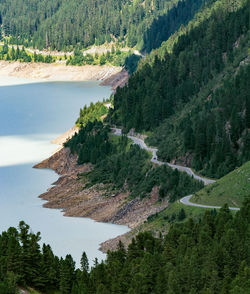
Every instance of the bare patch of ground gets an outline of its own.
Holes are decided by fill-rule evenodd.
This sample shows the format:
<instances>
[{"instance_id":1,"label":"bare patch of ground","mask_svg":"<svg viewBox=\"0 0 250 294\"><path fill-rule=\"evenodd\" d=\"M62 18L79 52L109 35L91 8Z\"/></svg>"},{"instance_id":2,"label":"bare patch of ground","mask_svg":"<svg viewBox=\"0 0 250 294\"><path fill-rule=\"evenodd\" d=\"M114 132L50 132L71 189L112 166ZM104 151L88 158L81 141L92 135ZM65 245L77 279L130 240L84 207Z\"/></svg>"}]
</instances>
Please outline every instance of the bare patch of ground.
<instances>
[{"instance_id":1,"label":"bare patch of ground","mask_svg":"<svg viewBox=\"0 0 250 294\"><path fill-rule=\"evenodd\" d=\"M112 88L114 92L118 87L123 87L127 82L129 78L129 76L128 72L124 69L121 69L123 70L119 72L115 74L114 74L106 79L100 84L103 85L112 85Z\"/></svg>"},{"instance_id":2,"label":"bare patch of ground","mask_svg":"<svg viewBox=\"0 0 250 294\"><path fill-rule=\"evenodd\" d=\"M142 200L138 198L132 199L129 198L129 193L120 191L115 192L109 189L110 187L100 184L94 186L86 189L83 179L79 178L79 174L85 172L92 170L92 164L77 165L77 156L71 154L69 148L63 148L49 158L33 167L38 168L49 168L54 170L61 176L48 191L39 196L48 202L44 203L44 207L51 208L62 209L65 216L84 217L89 217L100 222L108 222L116 224L127 225L134 230L144 223L150 215L160 211L168 206L168 202L158 202L158 187L154 188L149 198L146 198ZM101 246L101 250L105 252L116 248L120 239L127 245L134 235L129 233L124 236L120 236L114 239L104 242Z\"/></svg>"},{"instance_id":3,"label":"bare patch of ground","mask_svg":"<svg viewBox=\"0 0 250 294\"><path fill-rule=\"evenodd\" d=\"M103 66L97 65L71 66L66 66L65 64L61 64L31 63L23 63L16 61L12 62L4 61L0 61L0 76L12 76L21 78L34 79L44 80L49 81L87 81L94 80L103 81L105 85L111 85L115 89L119 85L124 84L124 77L128 74L125 70L119 67L104 65Z\"/></svg>"}]
</instances>

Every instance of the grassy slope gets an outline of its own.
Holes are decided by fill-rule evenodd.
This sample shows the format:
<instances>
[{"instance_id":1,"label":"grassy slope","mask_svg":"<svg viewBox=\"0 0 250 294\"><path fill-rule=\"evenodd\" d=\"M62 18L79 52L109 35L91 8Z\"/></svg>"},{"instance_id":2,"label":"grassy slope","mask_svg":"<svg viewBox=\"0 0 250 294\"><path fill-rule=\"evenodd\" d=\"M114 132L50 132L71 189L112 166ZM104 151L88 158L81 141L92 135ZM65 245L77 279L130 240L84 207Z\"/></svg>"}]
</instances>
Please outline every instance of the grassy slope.
<instances>
[{"instance_id":1,"label":"grassy slope","mask_svg":"<svg viewBox=\"0 0 250 294\"><path fill-rule=\"evenodd\" d=\"M168 205L170 206L160 212L148 218L148 221L143 224L135 229L128 233L129 237L135 237L138 232L147 231L148 231L152 232L156 237L159 232L160 232L165 235L168 231L171 225L172 224L178 222L184 222L188 220L190 218L194 218L192 219L197 220L201 218L205 210L204 208L194 207L190 206L186 206L182 204L178 201L175 202ZM178 219L178 215L181 209L184 209L186 216L185 220L179 221Z\"/></svg>"},{"instance_id":2,"label":"grassy slope","mask_svg":"<svg viewBox=\"0 0 250 294\"><path fill-rule=\"evenodd\" d=\"M245 197L250 197L250 161L220 179L216 183L207 186L198 192L192 197L191 201L196 203L221 206L227 203L232 207L240 207ZM206 208L193 207L184 205L178 201L170 204L169 207L157 214L150 217L147 222L140 226L137 230L138 232L147 230L157 234L157 232L167 233L171 224L176 222L183 222L190 218L197 220L201 218L206 209ZM178 220L178 215L181 209L185 209L186 218L181 221ZM175 219L172 215L176 215Z\"/></svg>"},{"instance_id":3,"label":"grassy slope","mask_svg":"<svg viewBox=\"0 0 250 294\"><path fill-rule=\"evenodd\" d=\"M235 207L240 207L245 197L250 197L250 161L249 161L243 165L239 168L218 180L217 182L211 185L205 187L205 188L198 192L191 198L191 202L208 205L218 205L220 206L226 203L230 206Z\"/></svg>"}]
</instances>

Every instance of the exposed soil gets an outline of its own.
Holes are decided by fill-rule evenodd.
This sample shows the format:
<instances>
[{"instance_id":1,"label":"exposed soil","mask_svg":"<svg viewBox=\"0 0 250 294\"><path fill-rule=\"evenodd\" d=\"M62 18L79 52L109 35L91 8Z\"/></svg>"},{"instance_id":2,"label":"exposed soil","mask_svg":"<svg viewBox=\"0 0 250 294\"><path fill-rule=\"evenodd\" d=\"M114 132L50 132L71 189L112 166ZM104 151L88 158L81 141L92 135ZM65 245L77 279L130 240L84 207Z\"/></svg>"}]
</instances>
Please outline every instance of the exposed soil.
<instances>
[{"instance_id":1,"label":"exposed soil","mask_svg":"<svg viewBox=\"0 0 250 294\"><path fill-rule=\"evenodd\" d=\"M112 88L114 92L118 87L123 87L127 82L129 78L129 76L128 72L124 69L121 69L123 70L119 72L115 74L114 74L106 79L100 84L103 85L112 85Z\"/></svg>"},{"instance_id":2,"label":"exposed soil","mask_svg":"<svg viewBox=\"0 0 250 294\"><path fill-rule=\"evenodd\" d=\"M101 246L101 250L105 252L110 249L115 249L120 239L127 245L137 229L147 218L150 215L160 211L168 205L167 201L158 203L158 189L156 188L151 192L151 197L143 200L129 198L129 193L120 191L115 192L111 191L109 187L99 184L90 188L86 188L83 179L78 175L93 169L91 164L77 165L77 156L71 154L69 148L63 148L62 144L75 133L78 129L74 127L59 137L52 141L52 143L61 145L51 157L34 166L34 168L47 168L52 169L57 172L60 176L59 178L48 191L38 196L47 201L43 207L62 209L65 216L88 217L100 222L109 222L123 225L127 225L133 230L127 234L105 242ZM23 78L35 79L51 81L74 81L101 80L103 85L111 85L114 91L118 86L123 87L128 79L128 75L127 71L119 67L105 66L67 66L60 64L26 63L0 61L0 76L13 76Z\"/></svg>"},{"instance_id":3,"label":"exposed soil","mask_svg":"<svg viewBox=\"0 0 250 294\"><path fill-rule=\"evenodd\" d=\"M101 66L97 65L71 66L66 66L65 64L61 64L31 63L23 63L16 61L12 62L4 61L0 61L0 76L12 76L22 78L35 79L50 81L87 81L94 80L103 81L103 84L112 86L114 90L119 86L124 85L128 79L128 75L126 71L120 67L111 66L105 65Z\"/></svg>"},{"instance_id":4,"label":"exposed soil","mask_svg":"<svg viewBox=\"0 0 250 294\"><path fill-rule=\"evenodd\" d=\"M130 199L127 192L118 191L115 193L109 189L109 187L102 184L99 184L89 188L85 188L84 180L78 175L91 170L92 164L77 165L77 156L71 154L69 148L63 148L49 158L33 167L38 168L49 168L55 170L60 176L59 178L49 190L38 197L48 201L44 205L44 207L51 208L62 209L65 216L88 217L100 222L108 222L116 224L126 225L136 231L139 225L145 222L150 215L160 211L168 205L167 201L162 203L157 202L158 198L158 187L152 190L151 197L141 200L138 198L134 199ZM134 234L130 232L126 234L105 242L101 246L101 250L105 252L116 248L118 242L121 240L127 245Z\"/></svg>"}]
</instances>

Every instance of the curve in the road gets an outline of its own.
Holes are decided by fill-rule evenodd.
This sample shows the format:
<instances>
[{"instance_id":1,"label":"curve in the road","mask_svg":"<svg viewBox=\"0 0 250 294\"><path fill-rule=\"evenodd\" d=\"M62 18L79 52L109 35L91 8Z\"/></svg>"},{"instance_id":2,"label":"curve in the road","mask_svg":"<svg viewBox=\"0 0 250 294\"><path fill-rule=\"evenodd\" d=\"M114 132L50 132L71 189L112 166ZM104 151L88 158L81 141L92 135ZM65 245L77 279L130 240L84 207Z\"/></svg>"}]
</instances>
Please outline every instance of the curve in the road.
<instances>
[{"instance_id":1,"label":"curve in the road","mask_svg":"<svg viewBox=\"0 0 250 294\"><path fill-rule=\"evenodd\" d=\"M220 209L221 208L220 206L216 206L204 205L191 202L190 203L190 198L194 195L189 195L184 197L179 200L182 204L192 206L206 208L216 209ZM239 208L233 207L229 207L230 210L234 210L236 211L241 209Z\"/></svg>"},{"instance_id":2,"label":"curve in the road","mask_svg":"<svg viewBox=\"0 0 250 294\"><path fill-rule=\"evenodd\" d=\"M132 136L128 135L127 137L131 139L133 143L139 145L141 148L146 150L152 152L152 156L151 161L152 162L159 165L163 165L166 164L173 169L177 169L177 170L185 172L194 178L201 181L206 185L211 184L215 182L215 180L208 179L204 177L197 175L193 172L191 168L186 167L165 162L159 161L157 155L157 153L158 149L149 147L146 144L142 139ZM191 202L190 203L190 199L192 196L191 194L180 199L180 202L185 205L192 206L194 206L204 208L208 208L217 209L222 208L219 206L212 206L199 204ZM113 134L116 135L121 136L122 134L122 130L118 128L112 128ZM239 208L237 208L229 207L230 210L239 210Z\"/></svg>"},{"instance_id":3,"label":"curve in the road","mask_svg":"<svg viewBox=\"0 0 250 294\"><path fill-rule=\"evenodd\" d=\"M148 150L146 151L152 152L152 156L151 161L152 162L159 165L163 165L166 164L173 169L177 169L185 172L196 179L202 181L205 185L210 184L215 182L214 180L208 179L204 177L197 175L193 172L191 168L186 167L178 165L170 164L172 163L163 162L158 160L157 153L158 149L156 148L152 148L147 146L145 142L141 139L133 136L128 135L127 137L131 139L133 142L133 143L138 145L143 149ZM122 136L122 130L117 128L112 128L114 135Z\"/></svg>"}]
</instances>

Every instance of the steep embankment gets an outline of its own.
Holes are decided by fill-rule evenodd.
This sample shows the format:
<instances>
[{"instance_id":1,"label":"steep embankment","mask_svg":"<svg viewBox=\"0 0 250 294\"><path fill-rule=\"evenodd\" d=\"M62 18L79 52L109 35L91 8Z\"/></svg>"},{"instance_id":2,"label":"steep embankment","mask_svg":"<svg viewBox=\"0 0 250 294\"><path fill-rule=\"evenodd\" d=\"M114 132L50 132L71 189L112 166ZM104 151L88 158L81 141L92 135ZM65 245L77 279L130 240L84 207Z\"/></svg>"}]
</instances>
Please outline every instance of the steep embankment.
<instances>
[{"instance_id":1,"label":"steep embankment","mask_svg":"<svg viewBox=\"0 0 250 294\"><path fill-rule=\"evenodd\" d=\"M128 77L127 72L120 67L110 66L106 65L102 66L96 65L74 66L67 66L64 64L56 64L34 63L8 62L6 61L0 61L0 76L11 76L23 78L34 79L43 79L49 81L84 81L97 80L102 81L103 84L107 85L111 85L114 89L127 81Z\"/></svg>"},{"instance_id":2,"label":"steep embankment","mask_svg":"<svg viewBox=\"0 0 250 294\"><path fill-rule=\"evenodd\" d=\"M138 199L139 198L128 200L128 193L124 193L112 194L104 185L99 184L89 188L85 188L84 183L79 181L78 174L91 170L92 164L77 165L77 156L71 154L69 148L63 148L48 159L47 159L33 167L38 168L49 168L54 170L61 176L48 191L40 196L42 199L49 201L44 204L44 207L63 209L64 215L69 216L89 217L97 221L128 225L129 227L134 228L143 223L150 215L158 212L165 208L168 204L167 200L160 203L155 203L158 199L158 192L157 188L152 191L150 197L142 200Z\"/></svg>"}]
</instances>

